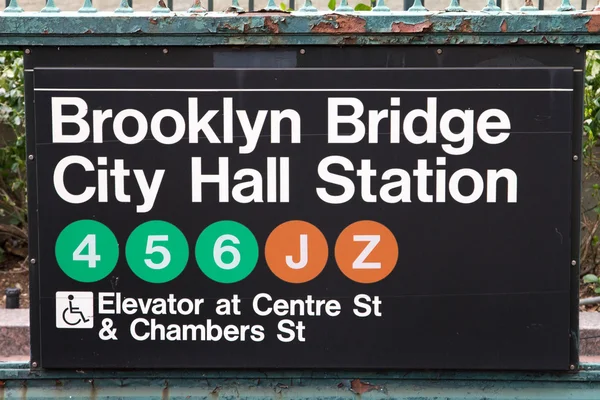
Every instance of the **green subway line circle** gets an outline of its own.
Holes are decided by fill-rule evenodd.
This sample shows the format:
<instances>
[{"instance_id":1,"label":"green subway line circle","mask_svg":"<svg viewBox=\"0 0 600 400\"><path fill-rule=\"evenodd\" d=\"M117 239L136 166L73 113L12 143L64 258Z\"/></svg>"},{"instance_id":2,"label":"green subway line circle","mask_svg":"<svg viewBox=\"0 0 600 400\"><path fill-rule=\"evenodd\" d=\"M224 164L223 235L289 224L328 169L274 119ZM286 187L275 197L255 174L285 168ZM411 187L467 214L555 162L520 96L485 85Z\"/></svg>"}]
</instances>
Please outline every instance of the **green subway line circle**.
<instances>
[{"instance_id":1,"label":"green subway line circle","mask_svg":"<svg viewBox=\"0 0 600 400\"><path fill-rule=\"evenodd\" d=\"M105 278L114 270L119 256L119 246L116 238L112 231L102 223L92 220L79 220L70 224L62 230L57 239L55 246L55 255L57 263L64 273L75 281L87 283L95 282Z\"/></svg>"},{"instance_id":2,"label":"green subway line circle","mask_svg":"<svg viewBox=\"0 0 600 400\"><path fill-rule=\"evenodd\" d=\"M216 222L208 226L200 235L196 243L195 254L198 265L204 274L214 281L226 284L238 282L246 278L254 269L257 263L259 254L258 244L254 235L248 228L238 222L225 220Z\"/></svg>"},{"instance_id":3,"label":"green subway line circle","mask_svg":"<svg viewBox=\"0 0 600 400\"><path fill-rule=\"evenodd\" d=\"M189 256L189 246L183 233L176 227L168 222L156 220L146 222L138 226L130 235L127 241L125 250L127 262L131 270L141 279L147 282L159 284L171 281L181 274L187 264Z\"/></svg>"}]
</instances>

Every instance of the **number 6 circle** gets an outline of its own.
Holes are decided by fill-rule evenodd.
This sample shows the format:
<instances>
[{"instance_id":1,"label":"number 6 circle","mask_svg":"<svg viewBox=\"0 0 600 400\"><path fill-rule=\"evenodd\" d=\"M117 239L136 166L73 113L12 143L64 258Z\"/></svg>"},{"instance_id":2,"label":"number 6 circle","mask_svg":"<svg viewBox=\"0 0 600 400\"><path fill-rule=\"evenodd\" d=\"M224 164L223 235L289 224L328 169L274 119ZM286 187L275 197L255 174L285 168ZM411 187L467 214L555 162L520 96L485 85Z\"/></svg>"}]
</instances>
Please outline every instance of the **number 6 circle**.
<instances>
[{"instance_id":1,"label":"number 6 circle","mask_svg":"<svg viewBox=\"0 0 600 400\"><path fill-rule=\"evenodd\" d=\"M224 220L213 223L203 230L196 243L195 254L198 266L207 277L217 282L227 284L238 282L246 278L254 269L257 263L259 251L256 239L251 231L243 225L237 222Z\"/></svg>"},{"instance_id":2,"label":"number 6 circle","mask_svg":"<svg viewBox=\"0 0 600 400\"><path fill-rule=\"evenodd\" d=\"M230 245L223 246L224 241L230 241L237 245L241 244L238 238L230 234L226 234L219 237L216 241L214 245L213 252L213 258L218 267L227 270L233 269L238 266L241 260L241 257L238 249ZM223 253L228 253L232 254L233 258L232 262L227 263L223 261Z\"/></svg>"}]
</instances>

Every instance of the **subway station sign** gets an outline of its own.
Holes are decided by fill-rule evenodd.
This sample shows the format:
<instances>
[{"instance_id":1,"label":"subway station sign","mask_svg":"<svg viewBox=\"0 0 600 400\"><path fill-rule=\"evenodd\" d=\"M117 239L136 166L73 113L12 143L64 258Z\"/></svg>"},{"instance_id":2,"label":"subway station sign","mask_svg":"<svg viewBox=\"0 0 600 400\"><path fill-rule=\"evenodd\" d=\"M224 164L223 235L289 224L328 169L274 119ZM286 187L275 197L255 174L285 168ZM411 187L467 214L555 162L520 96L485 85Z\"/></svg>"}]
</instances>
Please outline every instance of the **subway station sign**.
<instances>
[{"instance_id":1,"label":"subway station sign","mask_svg":"<svg viewBox=\"0 0 600 400\"><path fill-rule=\"evenodd\" d=\"M492 61L506 50L460 50L464 55L440 64L434 51L380 48L345 51L320 48L300 54L299 49L238 51L183 49L171 53L143 50L90 50L35 48L27 58L29 166L33 270L32 355L42 368L349 368L568 369L573 362L573 301L571 281L577 258L578 155L580 78L573 68L580 58L561 58L572 66L517 61L508 66ZM396 52L419 61L413 66L399 65ZM544 60L542 49L532 55ZM481 66L476 57L489 57Z\"/></svg>"}]
</instances>

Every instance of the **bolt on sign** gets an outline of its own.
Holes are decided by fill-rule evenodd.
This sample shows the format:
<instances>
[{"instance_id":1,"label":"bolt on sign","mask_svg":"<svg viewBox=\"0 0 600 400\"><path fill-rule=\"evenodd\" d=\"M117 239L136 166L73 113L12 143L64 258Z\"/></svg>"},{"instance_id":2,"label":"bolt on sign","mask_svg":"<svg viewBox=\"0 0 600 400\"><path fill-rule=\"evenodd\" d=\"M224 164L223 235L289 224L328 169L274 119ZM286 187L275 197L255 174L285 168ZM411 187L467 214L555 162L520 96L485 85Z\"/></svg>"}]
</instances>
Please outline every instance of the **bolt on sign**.
<instances>
[{"instance_id":1,"label":"bolt on sign","mask_svg":"<svg viewBox=\"0 0 600 400\"><path fill-rule=\"evenodd\" d=\"M382 47L233 49L193 48L99 49L35 47L26 57L27 108L32 256L39 261L32 268L32 358L43 368L311 368L568 369L577 359L577 260L583 56L570 48L453 47L438 53L435 48Z\"/></svg>"}]
</instances>

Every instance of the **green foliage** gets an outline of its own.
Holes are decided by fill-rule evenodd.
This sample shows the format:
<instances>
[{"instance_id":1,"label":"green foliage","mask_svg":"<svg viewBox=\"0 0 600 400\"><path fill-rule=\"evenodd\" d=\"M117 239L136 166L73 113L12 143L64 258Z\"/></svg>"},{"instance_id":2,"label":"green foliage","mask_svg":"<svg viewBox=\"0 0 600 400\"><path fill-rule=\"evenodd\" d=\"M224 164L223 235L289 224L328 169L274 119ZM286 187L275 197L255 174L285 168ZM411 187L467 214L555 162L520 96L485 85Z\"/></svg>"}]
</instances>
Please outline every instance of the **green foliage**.
<instances>
[{"instance_id":1,"label":"green foliage","mask_svg":"<svg viewBox=\"0 0 600 400\"><path fill-rule=\"evenodd\" d=\"M589 284L591 284L593 289L596 294L600 294L600 281L599 277L593 274L588 274L583 277L583 282Z\"/></svg>"},{"instance_id":2,"label":"green foliage","mask_svg":"<svg viewBox=\"0 0 600 400\"><path fill-rule=\"evenodd\" d=\"M584 169L583 184L587 191L582 197L594 199L592 204L583 204L581 219L582 225L581 250L581 274L584 283L596 285L592 277L597 277L593 273L599 273L600 261L598 231L600 224L600 180L600 161L598 147L600 136L600 52L590 51L586 55L586 63L584 95L584 105L583 146L582 150Z\"/></svg>"},{"instance_id":3,"label":"green foliage","mask_svg":"<svg viewBox=\"0 0 600 400\"><path fill-rule=\"evenodd\" d=\"M0 124L10 127L13 134L9 130L0 136L0 235L11 240L10 248L23 247L27 245L27 204L26 171L25 122L24 91L24 74L22 53L13 51L0 51Z\"/></svg>"},{"instance_id":4,"label":"green foliage","mask_svg":"<svg viewBox=\"0 0 600 400\"><path fill-rule=\"evenodd\" d=\"M281 2L280 5L280 9L285 12L290 12L294 11L293 9L289 7L283 2Z\"/></svg>"},{"instance_id":5,"label":"green foliage","mask_svg":"<svg viewBox=\"0 0 600 400\"><path fill-rule=\"evenodd\" d=\"M371 11L372 9L372 7L368 5L360 3L359 3L355 6L354 10L357 11Z\"/></svg>"},{"instance_id":6,"label":"green foliage","mask_svg":"<svg viewBox=\"0 0 600 400\"><path fill-rule=\"evenodd\" d=\"M594 161L593 149L597 145L600 132L600 53L595 51L589 51L587 57L584 96L585 103L584 112L584 144L583 142L584 157L589 158L589 161ZM596 193L598 193L598 185L596 184L594 188Z\"/></svg>"},{"instance_id":7,"label":"green foliage","mask_svg":"<svg viewBox=\"0 0 600 400\"><path fill-rule=\"evenodd\" d=\"M358 3L354 8L355 11L371 11L373 7L362 3ZM337 5L337 1L335 0L329 0L328 4L328 8L332 11L336 10Z\"/></svg>"}]
</instances>

